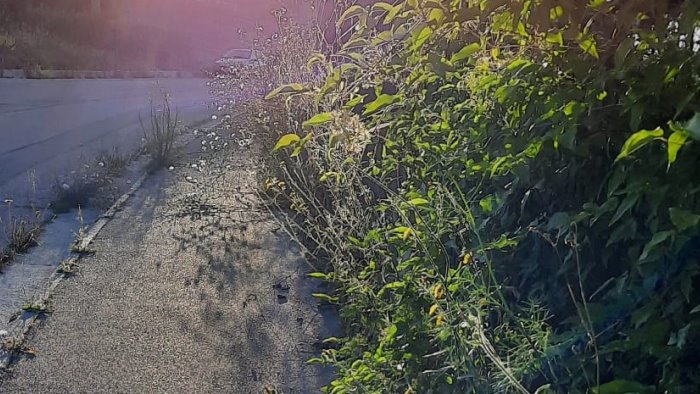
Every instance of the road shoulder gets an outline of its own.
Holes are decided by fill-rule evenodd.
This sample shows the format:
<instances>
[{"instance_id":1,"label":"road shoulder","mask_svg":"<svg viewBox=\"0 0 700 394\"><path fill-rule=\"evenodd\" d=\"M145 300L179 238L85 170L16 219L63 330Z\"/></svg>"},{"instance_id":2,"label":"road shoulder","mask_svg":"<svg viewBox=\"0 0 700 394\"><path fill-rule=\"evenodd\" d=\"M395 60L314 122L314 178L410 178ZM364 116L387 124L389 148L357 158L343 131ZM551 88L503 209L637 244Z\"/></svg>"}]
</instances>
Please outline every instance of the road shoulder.
<instances>
[{"instance_id":1,"label":"road shoulder","mask_svg":"<svg viewBox=\"0 0 700 394\"><path fill-rule=\"evenodd\" d=\"M35 355L16 362L0 384L3 392L230 392L237 393L262 392L265 388L287 393L316 392L329 378L329 372L305 362L320 350L320 339L335 332L337 324L331 315L320 310L311 293L323 291L305 276L310 269L290 240L286 239L255 193L256 178L253 147L203 158L188 155L173 172L161 171L148 178L123 210L115 215L93 242L94 255L81 259L77 275L59 286L52 296L50 312L40 326L31 331L28 343Z\"/></svg>"}]
</instances>

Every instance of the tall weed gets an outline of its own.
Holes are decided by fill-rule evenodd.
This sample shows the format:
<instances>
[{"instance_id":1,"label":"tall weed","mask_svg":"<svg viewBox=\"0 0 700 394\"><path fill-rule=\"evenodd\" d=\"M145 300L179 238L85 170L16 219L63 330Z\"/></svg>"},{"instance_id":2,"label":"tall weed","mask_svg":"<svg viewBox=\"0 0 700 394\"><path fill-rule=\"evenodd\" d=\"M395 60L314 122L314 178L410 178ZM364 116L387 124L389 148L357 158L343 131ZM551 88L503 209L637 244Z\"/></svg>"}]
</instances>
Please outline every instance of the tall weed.
<instances>
[{"instance_id":1,"label":"tall weed","mask_svg":"<svg viewBox=\"0 0 700 394\"><path fill-rule=\"evenodd\" d=\"M149 120L149 124L145 124L139 113L139 119L143 133L145 142L144 146L151 159L150 165L152 169L159 168L168 165L173 158L178 118L177 110L171 109L170 102L168 95L164 92L162 103L158 105L151 104Z\"/></svg>"}]
</instances>

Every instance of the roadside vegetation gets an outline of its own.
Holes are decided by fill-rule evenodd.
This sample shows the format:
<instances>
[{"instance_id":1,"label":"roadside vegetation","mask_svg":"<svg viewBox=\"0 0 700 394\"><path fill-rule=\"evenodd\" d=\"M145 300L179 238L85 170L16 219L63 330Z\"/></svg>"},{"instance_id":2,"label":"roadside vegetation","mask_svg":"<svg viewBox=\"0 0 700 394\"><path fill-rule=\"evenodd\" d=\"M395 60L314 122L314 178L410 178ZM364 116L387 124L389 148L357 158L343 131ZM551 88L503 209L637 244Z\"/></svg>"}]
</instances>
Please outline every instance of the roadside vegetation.
<instances>
[{"instance_id":1,"label":"roadside vegetation","mask_svg":"<svg viewBox=\"0 0 700 394\"><path fill-rule=\"evenodd\" d=\"M149 169L154 170L170 164L173 159L178 119L177 111L171 108L168 93L163 93L162 100L159 105L151 104L150 113L146 124L139 113L139 121L143 132L144 150L150 156Z\"/></svg>"},{"instance_id":2,"label":"roadside vegetation","mask_svg":"<svg viewBox=\"0 0 700 394\"><path fill-rule=\"evenodd\" d=\"M332 52L320 36L303 42L301 50L284 52L300 27L286 28L263 53L262 69L224 76L223 88L276 82L265 101L251 102L240 126L276 136L264 186L271 208L282 208L285 228L303 246L318 272L311 275L332 282L335 291L317 297L338 307L346 329L343 338L328 338L322 356L312 361L334 366L338 376L325 390L335 393L361 392L682 393L700 392L700 275L700 212L698 167L700 128L700 3L690 0L642 2L593 1L583 2L482 0L466 1L402 0L365 7L345 5L338 22L339 43ZM247 77L291 67L301 76L292 81ZM290 65L275 62L277 53L299 53L305 58Z\"/></svg>"},{"instance_id":3,"label":"roadside vegetation","mask_svg":"<svg viewBox=\"0 0 700 394\"><path fill-rule=\"evenodd\" d=\"M54 213L65 213L75 209L90 207L106 208L113 203L119 193L118 178L122 177L129 166L141 156L144 152L148 153L147 147L149 139L144 138L143 148L130 153L123 152L116 148L100 151L93 160L81 157L78 161L81 165L68 173L56 177L52 188L53 192L53 197L49 207Z\"/></svg>"},{"instance_id":4,"label":"roadside vegetation","mask_svg":"<svg viewBox=\"0 0 700 394\"><path fill-rule=\"evenodd\" d=\"M124 170L134 158L120 153L116 148L109 151L101 152L93 162L85 161L79 169L54 180L52 200L48 207L55 214L65 213L75 209L78 209L78 219L81 225L77 237L81 238L84 234L86 228L82 216L82 208L93 205L111 204L115 197L110 189L114 179L122 175ZM27 217L25 210L16 209L14 200L8 199L3 202L3 207L7 213L0 220L0 236L4 239L0 244L4 245L0 250L0 270L5 266L13 261L17 255L24 253L38 244L39 238L47 219L46 208L32 207L33 217ZM96 203L95 199L104 200Z\"/></svg>"},{"instance_id":5,"label":"roadside vegetation","mask_svg":"<svg viewBox=\"0 0 700 394\"><path fill-rule=\"evenodd\" d=\"M15 215L13 211L13 200L7 200L3 203L7 206L6 224L0 218L0 228L3 232L5 246L0 251L0 270L14 259L17 254L21 254L37 244L41 229L42 216L41 212L37 211L34 220Z\"/></svg>"}]
</instances>

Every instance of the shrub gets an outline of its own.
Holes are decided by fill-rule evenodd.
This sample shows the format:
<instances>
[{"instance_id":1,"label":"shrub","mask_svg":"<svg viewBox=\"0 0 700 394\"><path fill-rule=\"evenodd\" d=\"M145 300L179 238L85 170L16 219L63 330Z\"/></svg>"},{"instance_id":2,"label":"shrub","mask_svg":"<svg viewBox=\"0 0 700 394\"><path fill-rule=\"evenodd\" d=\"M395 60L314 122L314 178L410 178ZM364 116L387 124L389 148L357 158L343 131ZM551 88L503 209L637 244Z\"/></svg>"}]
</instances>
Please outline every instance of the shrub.
<instances>
[{"instance_id":1,"label":"shrub","mask_svg":"<svg viewBox=\"0 0 700 394\"><path fill-rule=\"evenodd\" d=\"M335 283L335 292L317 297L339 306L345 325L345 337L327 339L335 345L313 361L336 366L337 377L326 390L333 392L594 392L697 392L700 388L697 366L698 343L700 214L697 143L700 139L700 4L690 1L635 2L620 7L616 2L408 1L346 8L337 25L350 27L337 52L310 55L307 70L318 70L323 80L286 81L267 96L277 112L258 120L264 130L281 132L269 164L275 172L265 183L273 204L291 209L281 218L322 271L311 275Z\"/></svg>"}]
</instances>

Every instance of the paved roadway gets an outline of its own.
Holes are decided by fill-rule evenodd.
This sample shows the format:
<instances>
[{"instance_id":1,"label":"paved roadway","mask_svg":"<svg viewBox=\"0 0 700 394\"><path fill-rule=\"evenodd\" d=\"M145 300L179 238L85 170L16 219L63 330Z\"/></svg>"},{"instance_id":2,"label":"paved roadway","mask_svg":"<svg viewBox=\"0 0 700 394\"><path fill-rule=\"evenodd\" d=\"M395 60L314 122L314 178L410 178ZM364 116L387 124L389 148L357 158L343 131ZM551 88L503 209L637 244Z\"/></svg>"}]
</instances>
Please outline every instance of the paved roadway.
<instances>
[{"instance_id":1,"label":"paved roadway","mask_svg":"<svg viewBox=\"0 0 700 394\"><path fill-rule=\"evenodd\" d=\"M18 204L45 203L56 178L95 158L102 151L117 147L122 153L139 147L143 135L138 117L141 112L147 121L151 99L155 103L160 99L162 89L170 93L173 107L178 109L183 120L192 121L206 118L209 100L208 90L204 79L132 80L24 80L0 79L0 206L3 199L14 198ZM33 191L35 184L39 190Z\"/></svg>"}]
</instances>

